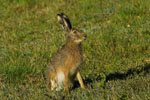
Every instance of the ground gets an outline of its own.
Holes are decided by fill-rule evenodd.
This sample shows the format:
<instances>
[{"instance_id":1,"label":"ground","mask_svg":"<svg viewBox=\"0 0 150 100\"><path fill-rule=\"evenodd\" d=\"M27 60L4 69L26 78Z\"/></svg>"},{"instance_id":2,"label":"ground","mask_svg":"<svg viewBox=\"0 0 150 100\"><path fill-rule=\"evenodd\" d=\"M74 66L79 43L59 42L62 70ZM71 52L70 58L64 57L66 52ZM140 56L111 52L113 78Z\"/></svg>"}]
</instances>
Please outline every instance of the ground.
<instances>
[{"instance_id":1,"label":"ground","mask_svg":"<svg viewBox=\"0 0 150 100\"><path fill-rule=\"evenodd\" d=\"M3 100L80 100L144 100L150 100L150 0L77 0L13 0L0 0L0 99ZM75 88L71 89L67 94L62 91L56 92L51 92L46 85L45 72L47 67L59 48L65 43L65 33L57 21L56 14L62 12L63 12L69 16L74 27L82 30L88 35L87 40L82 43L83 61L81 68L81 73L87 89L85 91L81 89L77 80L75 83Z\"/></svg>"}]
</instances>

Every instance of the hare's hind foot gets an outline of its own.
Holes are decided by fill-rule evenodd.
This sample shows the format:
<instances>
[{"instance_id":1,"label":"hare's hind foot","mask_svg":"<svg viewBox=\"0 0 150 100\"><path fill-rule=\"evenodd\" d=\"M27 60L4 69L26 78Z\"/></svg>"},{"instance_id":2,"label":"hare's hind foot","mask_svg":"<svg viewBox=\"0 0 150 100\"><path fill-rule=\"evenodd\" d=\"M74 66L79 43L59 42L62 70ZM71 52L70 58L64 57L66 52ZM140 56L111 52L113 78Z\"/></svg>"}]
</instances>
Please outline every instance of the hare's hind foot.
<instances>
[{"instance_id":1,"label":"hare's hind foot","mask_svg":"<svg viewBox=\"0 0 150 100\"><path fill-rule=\"evenodd\" d=\"M56 90L56 91L60 91L62 88L63 90L64 82L65 77L63 72L59 72L56 76L55 78L50 80L51 86L50 87L51 91Z\"/></svg>"}]
</instances>

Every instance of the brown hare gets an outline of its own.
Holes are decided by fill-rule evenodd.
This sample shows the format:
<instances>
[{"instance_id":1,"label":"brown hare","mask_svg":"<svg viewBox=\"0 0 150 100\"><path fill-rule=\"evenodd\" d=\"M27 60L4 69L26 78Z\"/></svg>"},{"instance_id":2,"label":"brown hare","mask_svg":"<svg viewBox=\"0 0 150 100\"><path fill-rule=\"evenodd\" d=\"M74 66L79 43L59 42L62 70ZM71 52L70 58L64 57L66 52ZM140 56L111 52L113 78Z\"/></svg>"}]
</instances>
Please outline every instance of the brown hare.
<instances>
[{"instance_id":1,"label":"brown hare","mask_svg":"<svg viewBox=\"0 0 150 100\"><path fill-rule=\"evenodd\" d=\"M81 46L81 42L86 39L86 35L82 32L76 29L73 29L69 19L65 14L61 13L62 14L57 14L57 17L59 22L67 32L66 37L66 42L64 46L59 50L58 51L53 60L51 64L48 68L46 72L47 81L49 86L51 90L55 90L58 91L64 88L65 92L68 92L70 83L74 84L73 83L76 76L81 86L81 88L85 89L85 88L79 69L80 65L82 61L82 55Z\"/></svg>"}]
</instances>

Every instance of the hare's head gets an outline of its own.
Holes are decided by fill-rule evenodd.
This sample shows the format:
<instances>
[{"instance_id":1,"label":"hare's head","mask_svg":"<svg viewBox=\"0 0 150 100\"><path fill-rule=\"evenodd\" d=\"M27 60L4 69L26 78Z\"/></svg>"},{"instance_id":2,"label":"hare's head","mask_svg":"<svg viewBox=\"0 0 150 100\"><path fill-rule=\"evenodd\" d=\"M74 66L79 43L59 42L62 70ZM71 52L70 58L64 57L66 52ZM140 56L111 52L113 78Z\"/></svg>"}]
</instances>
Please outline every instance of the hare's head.
<instances>
[{"instance_id":1,"label":"hare's head","mask_svg":"<svg viewBox=\"0 0 150 100\"><path fill-rule=\"evenodd\" d=\"M67 38L67 42L71 42L80 43L84 40L86 39L86 35L80 30L72 28L72 27L71 23L69 19L65 14L61 13L62 14L57 14L57 17L59 22L62 26L68 33L66 36Z\"/></svg>"}]
</instances>

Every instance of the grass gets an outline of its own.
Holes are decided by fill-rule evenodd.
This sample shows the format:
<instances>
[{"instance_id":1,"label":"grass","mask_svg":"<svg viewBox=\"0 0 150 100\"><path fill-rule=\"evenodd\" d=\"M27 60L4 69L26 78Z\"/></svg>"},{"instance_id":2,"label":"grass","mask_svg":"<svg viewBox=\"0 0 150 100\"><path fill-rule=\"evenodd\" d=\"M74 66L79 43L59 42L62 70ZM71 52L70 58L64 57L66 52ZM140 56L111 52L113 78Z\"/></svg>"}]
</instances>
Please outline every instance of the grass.
<instances>
[{"instance_id":1,"label":"grass","mask_svg":"<svg viewBox=\"0 0 150 100\"><path fill-rule=\"evenodd\" d=\"M111 100L150 100L150 26L150 0L79 0L81 1L73 0L32 0L0 0L0 99L3 100L50 100L58 100L62 99L69 100L104 100L102 99ZM83 30L88 36L87 40L83 42L82 47L84 58L81 70L83 78L87 88L84 92L79 86L78 82L76 82L76 88L71 90L68 94L63 93L63 91L57 92L51 92L47 87L44 74L47 67L54 56L58 48L64 44L65 40L65 34L56 20L56 13L65 12L70 18L74 26Z\"/></svg>"}]
</instances>

